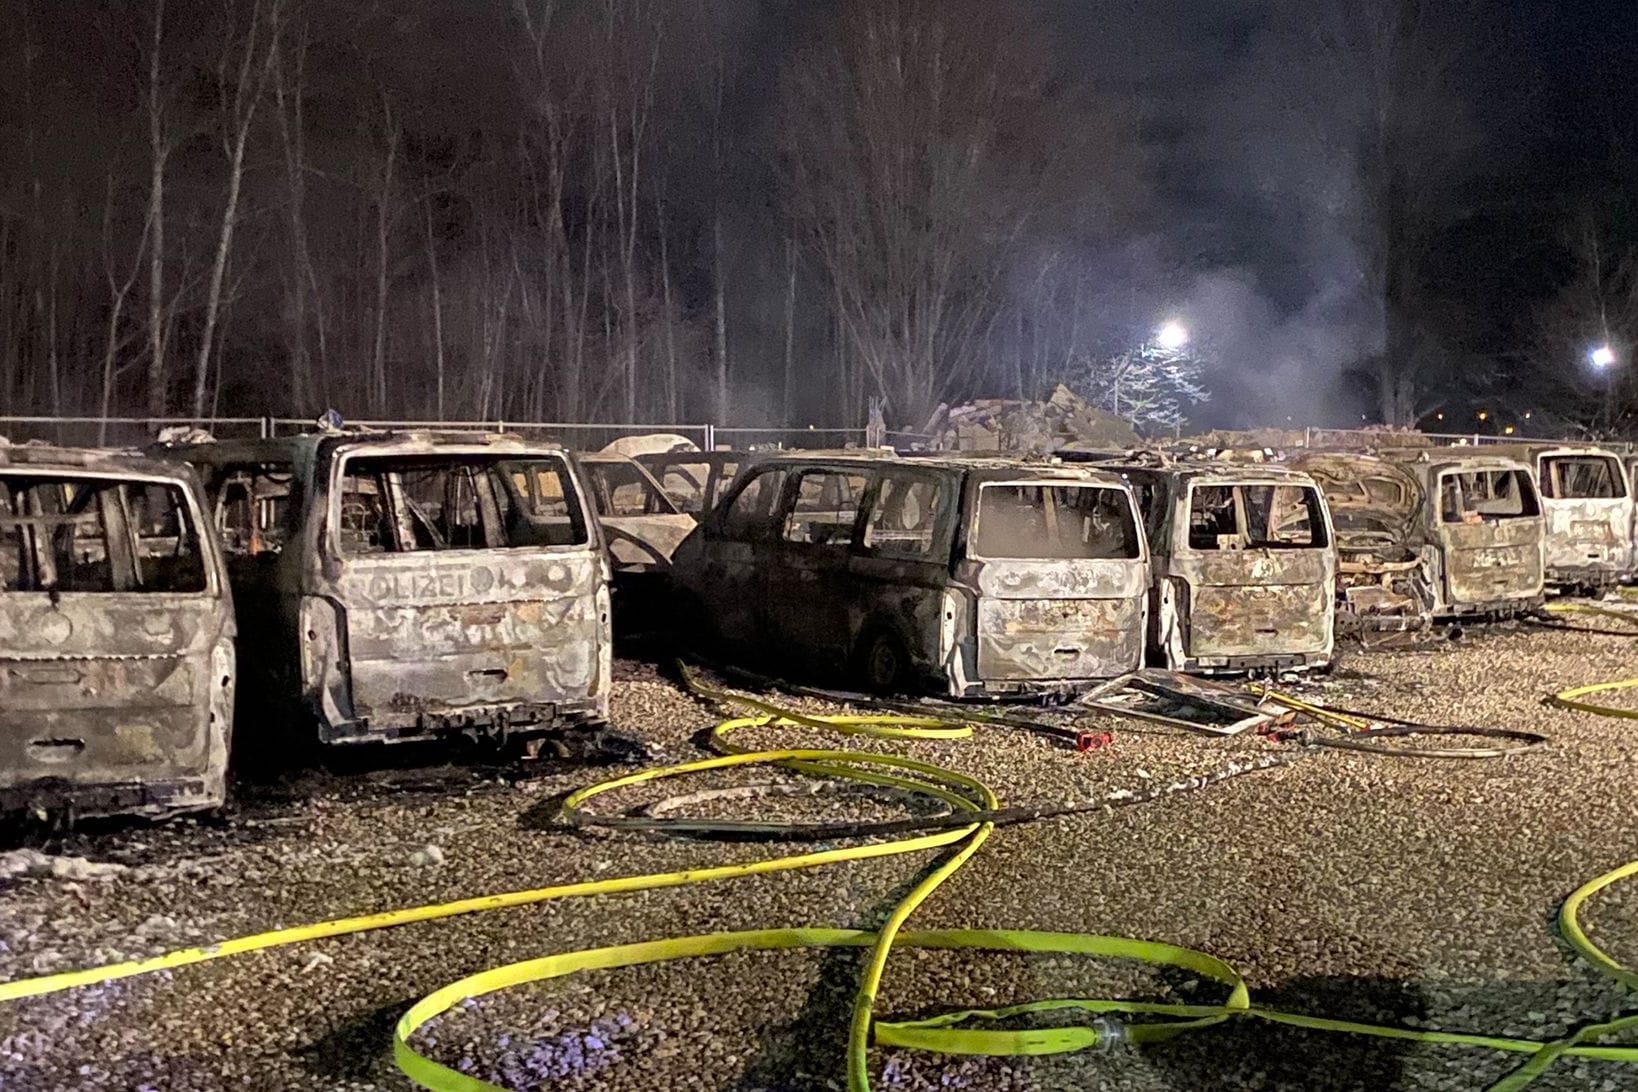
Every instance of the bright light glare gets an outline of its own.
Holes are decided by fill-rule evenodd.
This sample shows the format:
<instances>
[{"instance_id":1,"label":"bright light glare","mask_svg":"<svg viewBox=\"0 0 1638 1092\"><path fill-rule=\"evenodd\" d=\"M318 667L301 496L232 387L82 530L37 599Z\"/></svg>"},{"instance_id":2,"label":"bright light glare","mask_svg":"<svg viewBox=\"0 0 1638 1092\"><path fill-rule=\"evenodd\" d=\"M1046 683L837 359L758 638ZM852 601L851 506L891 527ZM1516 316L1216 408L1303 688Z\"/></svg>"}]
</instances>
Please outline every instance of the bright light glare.
<instances>
[{"instance_id":1,"label":"bright light glare","mask_svg":"<svg viewBox=\"0 0 1638 1092\"><path fill-rule=\"evenodd\" d=\"M1155 336L1156 344L1161 348L1167 350L1179 350L1189 342L1189 336L1187 329L1180 323L1176 321L1169 321L1159 328Z\"/></svg>"},{"instance_id":2,"label":"bright light glare","mask_svg":"<svg viewBox=\"0 0 1638 1092\"><path fill-rule=\"evenodd\" d=\"M1594 367L1602 370L1612 366L1616 361L1616 354L1612 347L1606 344L1597 347L1592 350L1589 358L1591 363Z\"/></svg>"}]
</instances>

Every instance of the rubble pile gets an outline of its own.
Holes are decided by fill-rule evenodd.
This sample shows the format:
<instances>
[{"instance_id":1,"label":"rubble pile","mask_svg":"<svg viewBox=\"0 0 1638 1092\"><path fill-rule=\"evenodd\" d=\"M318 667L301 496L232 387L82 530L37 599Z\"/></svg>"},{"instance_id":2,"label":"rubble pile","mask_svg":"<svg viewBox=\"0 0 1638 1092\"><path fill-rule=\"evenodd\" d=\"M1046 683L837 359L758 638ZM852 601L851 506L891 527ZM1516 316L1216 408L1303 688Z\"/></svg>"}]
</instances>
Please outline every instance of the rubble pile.
<instances>
[{"instance_id":1,"label":"rubble pile","mask_svg":"<svg viewBox=\"0 0 1638 1092\"><path fill-rule=\"evenodd\" d=\"M938 436L938 446L947 450L976 451L1014 451L1043 454L1068 447L1125 450L1139 445L1140 440L1132 426L1121 418L1093 406L1060 383L1046 401L984 399L940 411L925 431Z\"/></svg>"},{"instance_id":2,"label":"rubble pile","mask_svg":"<svg viewBox=\"0 0 1638 1092\"><path fill-rule=\"evenodd\" d=\"M1414 429L1379 425L1353 429L1328 429L1320 428L1298 429L1263 428L1242 430L1213 430L1194 436L1184 437L1182 442L1203 449L1271 449L1279 451L1315 447L1368 450L1387 444L1400 448L1435 446L1439 441Z\"/></svg>"}]
</instances>

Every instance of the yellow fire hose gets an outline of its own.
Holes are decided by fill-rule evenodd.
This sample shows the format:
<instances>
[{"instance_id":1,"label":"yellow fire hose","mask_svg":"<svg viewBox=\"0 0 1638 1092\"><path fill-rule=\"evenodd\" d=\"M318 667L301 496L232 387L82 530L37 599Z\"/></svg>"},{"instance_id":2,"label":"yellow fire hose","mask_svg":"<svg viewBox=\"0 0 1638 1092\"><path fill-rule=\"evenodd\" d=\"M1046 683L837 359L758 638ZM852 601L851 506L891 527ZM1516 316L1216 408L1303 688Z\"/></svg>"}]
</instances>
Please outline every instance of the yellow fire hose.
<instances>
[{"instance_id":1,"label":"yellow fire hose","mask_svg":"<svg viewBox=\"0 0 1638 1092\"><path fill-rule=\"evenodd\" d=\"M1638 1015L1583 1028L1554 1042L1390 1027L1281 1012L1252 1005L1246 983L1234 969L1207 953L1163 943L1109 936L1017 930L902 930L908 916L978 851L994 827L978 820L966 826L886 841L698 869L566 884L345 918L271 931L145 959L0 984L0 1001L15 1000L294 943L568 897L631 892L937 849L949 855L899 902L878 931L796 927L678 937L556 954L486 970L443 987L411 1006L394 1029L395 1063L417 1084L434 1092L506 1092L418 1053L411 1041L419 1028L462 1001L512 986L575 973L742 951L846 946L870 949L850 1023L846 1065L850 1092L869 1092L867 1049L873 1043L953 1054L1040 1055L1111 1045L1155 1042L1231 1019L1252 1018L1304 1028L1528 1054L1529 1062L1492 1087L1497 1092L1517 1092L1563 1055L1638 1064L1638 1046L1593 1046L1598 1037L1638 1025ZM920 1020L877 1020L873 1009L886 962L894 948L1045 952L1131 960L1178 968L1221 985L1226 996L1215 1006L1072 998L1047 999L1001 1009L952 1012ZM565 801L564 814L573 823L589 800L620 788L712 770L768 765L920 793L975 814L997 808L995 793L975 778L934 764L874 752L821 749L739 750L728 738L739 729L801 727L893 738L961 738L971 728L947 721L901 716L808 717L761 702L708 690L689 680L704 697L754 706L763 715L725 720L713 732L725 755L626 775L579 790ZM1559 919L1566 938L1587 961L1627 986L1638 986L1638 976L1593 945L1578 926L1578 909L1598 890L1638 872L1636 861L1592 881L1567 899ZM1093 1014L1090 1025L997 1029L965 1025L1067 1010ZM1110 1014L1141 1019L1113 1021Z\"/></svg>"}]
</instances>

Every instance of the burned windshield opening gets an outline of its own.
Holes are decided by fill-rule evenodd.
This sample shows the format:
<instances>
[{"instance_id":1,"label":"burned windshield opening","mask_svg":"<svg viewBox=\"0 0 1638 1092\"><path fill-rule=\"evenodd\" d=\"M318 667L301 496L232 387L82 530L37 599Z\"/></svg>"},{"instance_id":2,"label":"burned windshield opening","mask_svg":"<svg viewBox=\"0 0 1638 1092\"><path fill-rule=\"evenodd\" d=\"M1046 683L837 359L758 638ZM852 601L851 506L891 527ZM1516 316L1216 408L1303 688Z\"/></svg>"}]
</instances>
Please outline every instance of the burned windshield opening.
<instances>
[{"instance_id":1,"label":"burned windshield opening","mask_svg":"<svg viewBox=\"0 0 1638 1092\"><path fill-rule=\"evenodd\" d=\"M208 589L202 547L181 485L127 479L68 476L0 475L0 591L70 593L199 593Z\"/></svg>"},{"instance_id":2,"label":"burned windshield opening","mask_svg":"<svg viewBox=\"0 0 1638 1092\"><path fill-rule=\"evenodd\" d=\"M1208 550L1321 548L1329 544L1318 490L1308 486L1260 484L1195 485L1190 492L1188 541L1191 550Z\"/></svg>"},{"instance_id":3,"label":"burned windshield opening","mask_svg":"<svg viewBox=\"0 0 1638 1092\"><path fill-rule=\"evenodd\" d=\"M336 532L343 552L357 554L581 545L590 541L581 499L565 459L554 456L520 459L513 455L426 455L355 456L345 459L341 480Z\"/></svg>"},{"instance_id":4,"label":"burned windshield opening","mask_svg":"<svg viewBox=\"0 0 1638 1092\"><path fill-rule=\"evenodd\" d=\"M1119 489L1091 485L987 484L980 487L977 520L976 556L991 559L1136 559L1142 556L1138 533L1128 494Z\"/></svg>"}]
</instances>

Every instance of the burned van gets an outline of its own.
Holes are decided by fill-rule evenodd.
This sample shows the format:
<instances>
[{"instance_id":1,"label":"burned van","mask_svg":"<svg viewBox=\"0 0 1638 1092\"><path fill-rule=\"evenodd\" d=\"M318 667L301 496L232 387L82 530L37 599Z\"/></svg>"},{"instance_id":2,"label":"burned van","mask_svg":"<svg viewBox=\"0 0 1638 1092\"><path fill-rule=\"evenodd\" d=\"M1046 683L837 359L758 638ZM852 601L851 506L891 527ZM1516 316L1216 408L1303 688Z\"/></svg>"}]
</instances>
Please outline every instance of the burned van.
<instances>
[{"instance_id":1,"label":"burned van","mask_svg":"<svg viewBox=\"0 0 1638 1092\"><path fill-rule=\"evenodd\" d=\"M1333 519L1338 557L1338 606L1344 617L1363 628L1377 630L1410 629L1437 620L1500 618L1533 611L1543 602L1543 519L1533 477L1527 464L1479 448L1426 448L1385 451L1379 456L1350 451L1307 453L1291 462L1321 484Z\"/></svg>"},{"instance_id":2,"label":"burned van","mask_svg":"<svg viewBox=\"0 0 1638 1092\"><path fill-rule=\"evenodd\" d=\"M201 468L226 549L242 626L241 651L248 666L245 691L255 711L293 710L326 743L390 741L449 733L496 741L537 737L562 724L606 717L610 678L610 612L607 564L580 474L564 449L500 434L325 432L283 438L191 444L173 451Z\"/></svg>"},{"instance_id":3,"label":"burned van","mask_svg":"<svg viewBox=\"0 0 1638 1092\"><path fill-rule=\"evenodd\" d=\"M136 455L0 443L0 810L80 816L127 814L155 818L224 804L236 678L234 613L222 554L212 534L205 495L189 468Z\"/></svg>"},{"instance_id":4,"label":"burned van","mask_svg":"<svg viewBox=\"0 0 1638 1092\"><path fill-rule=\"evenodd\" d=\"M1334 642L1336 559L1330 515L1318 485L1305 473L1271 465L1235 465L1211 462L1177 463L1164 459L1110 465L1131 483L1145 518L1154 569L1150 645L1157 665L1176 670L1210 673L1314 668L1330 663Z\"/></svg>"},{"instance_id":5,"label":"burned van","mask_svg":"<svg viewBox=\"0 0 1638 1092\"><path fill-rule=\"evenodd\" d=\"M1484 448L1486 452L1505 454L1528 463L1535 472L1545 524L1545 569L1547 585L1566 590L1600 589L1619 582L1633 563L1634 501L1620 457L1606 449L1591 446L1542 444Z\"/></svg>"},{"instance_id":6,"label":"burned van","mask_svg":"<svg viewBox=\"0 0 1638 1092\"><path fill-rule=\"evenodd\" d=\"M1149 559L1129 488L1116 474L1013 459L946 456L912 458L871 451L770 455L741 471L729 492L676 552L672 574L681 598L680 615L696 641L716 643L726 656L760 657L780 670L844 674L873 690L934 690L959 697L1050 689L1121 675L1141 666Z\"/></svg>"}]
</instances>

